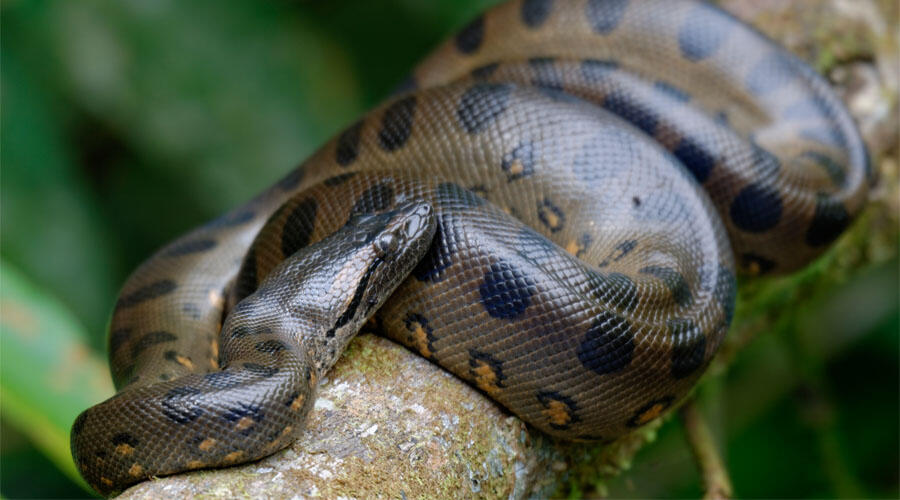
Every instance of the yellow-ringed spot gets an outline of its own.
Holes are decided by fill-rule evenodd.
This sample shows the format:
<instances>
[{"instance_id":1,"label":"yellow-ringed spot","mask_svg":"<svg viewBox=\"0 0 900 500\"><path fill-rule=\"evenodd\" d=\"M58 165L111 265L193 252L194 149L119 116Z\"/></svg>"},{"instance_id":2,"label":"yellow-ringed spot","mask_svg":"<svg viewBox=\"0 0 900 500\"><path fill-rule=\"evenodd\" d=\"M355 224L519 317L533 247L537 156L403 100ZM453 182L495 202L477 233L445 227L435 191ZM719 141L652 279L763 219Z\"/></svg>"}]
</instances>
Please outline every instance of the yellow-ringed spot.
<instances>
[{"instance_id":1,"label":"yellow-ringed spot","mask_svg":"<svg viewBox=\"0 0 900 500\"><path fill-rule=\"evenodd\" d=\"M255 404L239 403L237 406L230 408L223 414L223 418L233 424L233 428L235 432L239 432L245 435L249 435L253 430L254 424L263 421L264 415L261 406Z\"/></svg>"},{"instance_id":2,"label":"yellow-ringed spot","mask_svg":"<svg viewBox=\"0 0 900 500\"><path fill-rule=\"evenodd\" d=\"M164 357L168 360L174 362L192 371L194 370L194 366L190 358L179 354L175 351L169 351L165 352Z\"/></svg>"},{"instance_id":3,"label":"yellow-ringed spot","mask_svg":"<svg viewBox=\"0 0 900 500\"><path fill-rule=\"evenodd\" d=\"M420 314L416 313L409 313L403 321L408 332L407 339L407 344L414 347L423 357L430 358L433 354L433 344L434 338L432 328L430 327L426 318Z\"/></svg>"},{"instance_id":4,"label":"yellow-ringed spot","mask_svg":"<svg viewBox=\"0 0 900 500\"><path fill-rule=\"evenodd\" d=\"M502 362L493 357L491 354L474 350L470 350L469 370L471 378L477 387L492 397L496 397L504 386L503 382L505 378L502 371Z\"/></svg>"},{"instance_id":5,"label":"yellow-ringed spot","mask_svg":"<svg viewBox=\"0 0 900 500\"><path fill-rule=\"evenodd\" d=\"M119 433L113 436L112 441L116 453L121 456L130 456L134 451L134 449L138 444L136 439L131 435L127 433Z\"/></svg>"},{"instance_id":6,"label":"yellow-ringed spot","mask_svg":"<svg viewBox=\"0 0 900 500\"><path fill-rule=\"evenodd\" d=\"M552 232L556 232L562 229L565 223L565 215L563 211L551 201L545 198L538 205L538 216L541 222Z\"/></svg>"},{"instance_id":7,"label":"yellow-ringed spot","mask_svg":"<svg viewBox=\"0 0 900 500\"><path fill-rule=\"evenodd\" d=\"M202 451L208 451L214 447L217 443L216 439L208 437L199 443L198 448Z\"/></svg>"},{"instance_id":8,"label":"yellow-ringed spot","mask_svg":"<svg viewBox=\"0 0 900 500\"><path fill-rule=\"evenodd\" d=\"M537 394L537 399L544 408L541 412L547 420L550 427L557 430L566 430L574 423L580 421L576 414L577 406L572 398L561 394L555 391L545 391Z\"/></svg>"},{"instance_id":9,"label":"yellow-ringed spot","mask_svg":"<svg viewBox=\"0 0 900 500\"><path fill-rule=\"evenodd\" d=\"M294 429L292 425L287 425L276 435L270 435L271 442L270 440L264 447L265 450L274 450L278 449L284 445L285 438L289 438Z\"/></svg>"},{"instance_id":10,"label":"yellow-ringed spot","mask_svg":"<svg viewBox=\"0 0 900 500\"><path fill-rule=\"evenodd\" d=\"M136 478L141 477L144 469L142 468L144 467L137 463L135 463L129 468L128 473L129 475Z\"/></svg>"},{"instance_id":11,"label":"yellow-ringed spot","mask_svg":"<svg viewBox=\"0 0 900 500\"><path fill-rule=\"evenodd\" d=\"M674 403L675 399L673 396L665 396L665 397L649 402L636 411L634 415L627 421L627 426L634 428L639 427L659 417Z\"/></svg>"},{"instance_id":12,"label":"yellow-ringed spot","mask_svg":"<svg viewBox=\"0 0 900 500\"><path fill-rule=\"evenodd\" d=\"M129 456L134 452L134 448L126 443L123 443L116 446L115 450L117 454L124 456Z\"/></svg>"},{"instance_id":13,"label":"yellow-ringed spot","mask_svg":"<svg viewBox=\"0 0 900 500\"><path fill-rule=\"evenodd\" d=\"M224 456L223 459L224 462L231 463L235 462L239 460L243 457L244 453L243 451L234 451Z\"/></svg>"},{"instance_id":14,"label":"yellow-ringed spot","mask_svg":"<svg viewBox=\"0 0 900 500\"><path fill-rule=\"evenodd\" d=\"M242 431L250 428L254 424L254 420L249 417L241 417L237 422L233 428L237 431Z\"/></svg>"},{"instance_id":15,"label":"yellow-ringed spot","mask_svg":"<svg viewBox=\"0 0 900 500\"><path fill-rule=\"evenodd\" d=\"M582 257L592 242L592 236L586 233L577 238L570 239L565 248L568 253L577 257Z\"/></svg>"},{"instance_id":16,"label":"yellow-ringed spot","mask_svg":"<svg viewBox=\"0 0 900 500\"><path fill-rule=\"evenodd\" d=\"M292 400L289 407L293 411L299 411L302 407L306 396L302 393L298 393Z\"/></svg>"},{"instance_id":17,"label":"yellow-ringed spot","mask_svg":"<svg viewBox=\"0 0 900 500\"><path fill-rule=\"evenodd\" d=\"M526 141L521 143L503 157L501 164L502 170L506 173L508 182L514 181L526 176L533 174L536 161L534 143Z\"/></svg>"}]
</instances>

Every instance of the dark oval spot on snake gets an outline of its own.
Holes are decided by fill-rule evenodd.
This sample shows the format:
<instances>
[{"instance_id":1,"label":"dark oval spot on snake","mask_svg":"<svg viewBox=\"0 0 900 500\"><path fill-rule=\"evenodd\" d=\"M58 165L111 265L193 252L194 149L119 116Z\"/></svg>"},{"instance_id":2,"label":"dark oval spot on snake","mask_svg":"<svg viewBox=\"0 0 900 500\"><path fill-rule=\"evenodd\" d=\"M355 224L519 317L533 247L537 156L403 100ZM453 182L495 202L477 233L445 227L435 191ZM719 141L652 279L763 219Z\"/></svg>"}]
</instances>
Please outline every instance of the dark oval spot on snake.
<instances>
[{"instance_id":1,"label":"dark oval spot on snake","mask_svg":"<svg viewBox=\"0 0 900 500\"><path fill-rule=\"evenodd\" d=\"M654 88L661 93L664 94L673 99L680 102L688 102L690 99L690 95L685 91L665 81L659 80L654 83Z\"/></svg>"},{"instance_id":2,"label":"dark oval spot on snake","mask_svg":"<svg viewBox=\"0 0 900 500\"><path fill-rule=\"evenodd\" d=\"M738 228L748 232L759 233L769 230L776 226L781 219L782 211L782 201L776 189L760 184L751 184L742 189L732 202L729 213L732 221Z\"/></svg>"},{"instance_id":3,"label":"dark oval spot on snake","mask_svg":"<svg viewBox=\"0 0 900 500\"><path fill-rule=\"evenodd\" d=\"M706 337L691 319L673 318L666 323L673 343L671 354L672 367L671 371L673 378L680 379L692 374L704 364L705 360Z\"/></svg>"},{"instance_id":4,"label":"dark oval spot on snake","mask_svg":"<svg viewBox=\"0 0 900 500\"><path fill-rule=\"evenodd\" d=\"M114 446L125 444L133 448L138 446L138 440L132 435L126 432L122 432L116 434L112 437L111 442Z\"/></svg>"},{"instance_id":5,"label":"dark oval spot on snake","mask_svg":"<svg viewBox=\"0 0 900 500\"><path fill-rule=\"evenodd\" d=\"M485 80L489 78L499 67L499 63L493 62L478 67L472 70L470 73L473 78L477 80Z\"/></svg>"},{"instance_id":6,"label":"dark oval spot on snake","mask_svg":"<svg viewBox=\"0 0 900 500\"><path fill-rule=\"evenodd\" d=\"M204 410L193 397L195 396L202 395L202 390L195 387L186 386L171 388L164 396L161 404L163 408L163 415L178 424L187 424L199 418L204 412Z\"/></svg>"},{"instance_id":7,"label":"dark oval spot on snake","mask_svg":"<svg viewBox=\"0 0 900 500\"><path fill-rule=\"evenodd\" d=\"M501 165L502 170L506 173L509 182L534 174L535 158L534 146L532 142L528 141L521 143L512 150L504 155Z\"/></svg>"},{"instance_id":8,"label":"dark oval spot on snake","mask_svg":"<svg viewBox=\"0 0 900 500\"><path fill-rule=\"evenodd\" d=\"M353 163L357 158L359 151L360 136L363 124L363 121L357 121L340 134L337 140L335 159L340 166L346 167Z\"/></svg>"},{"instance_id":9,"label":"dark oval spot on snake","mask_svg":"<svg viewBox=\"0 0 900 500\"><path fill-rule=\"evenodd\" d=\"M481 302L488 314L492 317L502 319L509 319L514 318L523 313L531 303L531 298L537 291L534 281L508 262L501 260L490 265L489 270L484 274L483 281L479 288Z\"/></svg>"},{"instance_id":10,"label":"dark oval spot on snake","mask_svg":"<svg viewBox=\"0 0 900 500\"><path fill-rule=\"evenodd\" d=\"M634 337L630 323L624 318L610 311L603 311L596 316L577 349L577 357L584 367L600 375L604 375L619 372L631 364L635 348Z\"/></svg>"},{"instance_id":11,"label":"dark oval spot on snake","mask_svg":"<svg viewBox=\"0 0 900 500\"><path fill-rule=\"evenodd\" d=\"M589 0L586 9L586 13L588 20L592 27L594 32L605 35L614 30L618 25L628 4L628 0Z\"/></svg>"},{"instance_id":12,"label":"dark oval spot on snake","mask_svg":"<svg viewBox=\"0 0 900 500\"><path fill-rule=\"evenodd\" d=\"M117 309L132 307L146 301L160 297L172 292L177 288L177 284L173 280L167 279L163 279L144 286L132 292L122 296L118 301L116 305Z\"/></svg>"},{"instance_id":13,"label":"dark oval spot on snake","mask_svg":"<svg viewBox=\"0 0 900 500\"><path fill-rule=\"evenodd\" d=\"M813 219L807 231L805 240L808 245L815 247L827 245L832 242L850 225L851 219L849 214L841 202L824 195L820 195L817 199Z\"/></svg>"},{"instance_id":14,"label":"dark oval spot on snake","mask_svg":"<svg viewBox=\"0 0 900 500\"><path fill-rule=\"evenodd\" d=\"M734 25L733 19L718 10L702 4L691 9L679 29L678 38L679 49L684 57L691 61L699 61L707 58L718 50L727 38Z\"/></svg>"},{"instance_id":15,"label":"dark oval spot on snake","mask_svg":"<svg viewBox=\"0 0 900 500\"><path fill-rule=\"evenodd\" d=\"M537 57L528 59L530 67L535 74L530 83L538 88L560 91L564 88L562 78L555 66L555 60L551 57Z\"/></svg>"},{"instance_id":16,"label":"dark oval spot on snake","mask_svg":"<svg viewBox=\"0 0 900 500\"><path fill-rule=\"evenodd\" d=\"M391 104L384 112L378 137L380 147L387 152L392 152L404 146L411 134L417 102L415 95L410 95L399 100Z\"/></svg>"},{"instance_id":17,"label":"dark oval spot on snake","mask_svg":"<svg viewBox=\"0 0 900 500\"><path fill-rule=\"evenodd\" d=\"M687 136L683 136L676 147L672 152L687 168L698 182L702 184L709 176L716 163L714 155L711 151L693 139Z\"/></svg>"},{"instance_id":18,"label":"dark oval spot on snake","mask_svg":"<svg viewBox=\"0 0 900 500\"><path fill-rule=\"evenodd\" d=\"M780 88L788 83L795 78L798 64L789 56L780 50L772 52L756 63L749 73L745 82L745 85L750 92L758 96L761 96L772 92Z\"/></svg>"},{"instance_id":19,"label":"dark oval spot on snake","mask_svg":"<svg viewBox=\"0 0 900 500\"><path fill-rule=\"evenodd\" d=\"M547 19L553 7L553 0L524 0L521 7L520 13L523 23L528 27L534 29L540 27Z\"/></svg>"},{"instance_id":20,"label":"dark oval spot on snake","mask_svg":"<svg viewBox=\"0 0 900 500\"><path fill-rule=\"evenodd\" d=\"M381 182L370 187L357 198L351 211L352 215L369 214L382 211L390 207L394 200L394 187L388 182Z\"/></svg>"},{"instance_id":21,"label":"dark oval spot on snake","mask_svg":"<svg viewBox=\"0 0 900 500\"><path fill-rule=\"evenodd\" d=\"M215 247L217 244L216 240L204 238L184 241L178 241L166 248L163 254L167 257L177 257L191 254L200 253Z\"/></svg>"},{"instance_id":22,"label":"dark oval spot on snake","mask_svg":"<svg viewBox=\"0 0 900 500\"><path fill-rule=\"evenodd\" d=\"M360 172L348 172L346 173L337 175L330 177L322 182L327 186L332 187L340 186L345 183L350 179L356 176Z\"/></svg>"},{"instance_id":23,"label":"dark oval spot on snake","mask_svg":"<svg viewBox=\"0 0 900 500\"><path fill-rule=\"evenodd\" d=\"M108 345L110 354L116 353L120 347L130 339L132 331L132 328L121 328L110 332Z\"/></svg>"},{"instance_id":24,"label":"dark oval spot on snake","mask_svg":"<svg viewBox=\"0 0 900 500\"><path fill-rule=\"evenodd\" d=\"M254 345L254 349L259 352L270 354L274 354L288 349L288 347L283 341L271 339L259 342Z\"/></svg>"},{"instance_id":25,"label":"dark oval spot on snake","mask_svg":"<svg viewBox=\"0 0 900 500\"><path fill-rule=\"evenodd\" d=\"M475 52L480 47L484 37L484 16L479 16L462 29L457 35L455 39L456 46L459 51L464 54L470 54Z\"/></svg>"},{"instance_id":26,"label":"dark oval spot on snake","mask_svg":"<svg viewBox=\"0 0 900 500\"><path fill-rule=\"evenodd\" d=\"M155 331L146 334L139 338L136 343L131 346L131 358L134 359L143 351L153 346L163 343L175 341L179 338L170 332L162 331Z\"/></svg>"},{"instance_id":27,"label":"dark oval spot on snake","mask_svg":"<svg viewBox=\"0 0 900 500\"><path fill-rule=\"evenodd\" d=\"M650 136L654 136L658 123L658 117L655 111L632 99L630 95L619 91L613 91L607 95L603 102L603 107L607 110L626 120Z\"/></svg>"},{"instance_id":28,"label":"dark oval spot on snake","mask_svg":"<svg viewBox=\"0 0 900 500\"><path fill-rule=\"evenodd\" d=\"M479 133L502 114L507 108L511 90L510 85L502 84L481 82L474 85L465 91L460 100L457 110L457 116L465 130L471 134Z\"/></svg>"},{"instance_id":29,"label":"dark oval spot on snake","mask_svg":"<svg viewBox=\"0 0 900 500\"><path fill-rule=\"evenodd\" d=\"M204 383L215 389L227 389L235 387L241 384L241 379L234 372L226 371L220 371L218 372L213 372L203 375Z\"/></svg>"},{"instance_id":30,"label":"dark oval spot on snake","mask_svg":"<svg viewBox=\"0 0 900 500\"><path fill-rule=\"evenodd\" d=\"M300 249L306 247L309 243L313 230L314 230L318 207L317 201L313 198L305 198L296 205L291 211L287 217L281 231L281 237L280 248L284 257L288 257L292 255Z\"/></svg>"},{"instance_id":31,"label":"dark oval spot on snake","mask_svg":"<svg viewBox=\"0 0 900 500\"><path fill-rule=\"evenodd\" d=\"M581 71L584 78L591 83L598 83L604 79L610 72L615 71L619 67L618 63L614 61L604 60L587 59L582 61L581 66Z\"/></svg>"},{"instance_id":32,"label":"dark oval spot on snake","mask_svg":"<svg viewBox=\"0 0 900 500\"><path fill-rule=\"evenodd\" d=\"M233 328L229 335L230 339L237 339L250 336L265 335L273 333L272 327L264 326L260 326L240 325L234 328Z\"/></svg>"}]
</instances>

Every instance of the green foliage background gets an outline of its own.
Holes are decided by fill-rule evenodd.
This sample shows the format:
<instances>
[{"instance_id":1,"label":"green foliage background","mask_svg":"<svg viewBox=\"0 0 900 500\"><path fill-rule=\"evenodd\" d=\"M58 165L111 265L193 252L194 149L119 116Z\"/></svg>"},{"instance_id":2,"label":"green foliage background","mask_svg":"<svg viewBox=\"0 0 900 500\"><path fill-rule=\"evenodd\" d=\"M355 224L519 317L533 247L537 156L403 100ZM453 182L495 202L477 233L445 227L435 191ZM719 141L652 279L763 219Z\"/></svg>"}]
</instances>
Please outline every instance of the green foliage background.
<instances>
[{"instance_id":1,"label":"green foliage background","mask_svg":"<svg viewBox=\"0 0 900 500\"><path fill-rule=\"evenodd\" d=\"M34 1L6 1L1 4L0 85L2 92L0 278L0 391L0 494L5 497L89 497L68 456L68 427L78 412L112 393L105 365L105 326L116 292L130 270L164 242L257 193L313 151L322 142L386 95L428 50L493 0L353 0L318 2ZM880 246L862 256L840 248L798 277L752 284L742 292L737 324L752 325L734 336L756 337L725 372L723 367L701 387L700 396L720 436L739 496L898 496L898 359L897 234L877 212L864 217L849 239L868 238L868 230L886 233ZM658 441L638 456L633 472L608 485L613 496L699 496L698 475L675 420L661 429ZM572 494L592 493L591 485L572 484ZM803 308L788 308L800 299Z\"/></svg>"}]
</instances>

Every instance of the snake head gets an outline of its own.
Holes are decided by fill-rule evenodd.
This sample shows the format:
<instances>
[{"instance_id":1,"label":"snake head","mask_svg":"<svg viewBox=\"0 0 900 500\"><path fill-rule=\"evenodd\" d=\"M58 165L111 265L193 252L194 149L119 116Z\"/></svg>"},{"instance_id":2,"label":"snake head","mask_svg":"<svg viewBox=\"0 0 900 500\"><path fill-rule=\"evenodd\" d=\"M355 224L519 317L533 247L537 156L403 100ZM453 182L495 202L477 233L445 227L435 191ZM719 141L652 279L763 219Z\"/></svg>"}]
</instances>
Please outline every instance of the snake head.
<instances>
[{"instance_id":1,"label":"snake head","mask_svg":"<svg viewBox=\"0 0 900 500\"><path fill-rule=\"evenodd\" d=\"M273 269L255 292L240 302L226 319L223 351L230 352L231 332L250 326L283 333L308 347L308 358L312 360L319 375L327 371L340 354L344 347L420 261L430 246L437 226L432 205L422 201L399 201L387 211L352 215L345 225L326 238L298 251ZM227 355L223 355L223 363L230 361Z\"/></svg>"},{"instance_id":2,"label":"snake head","mask_svg":"<svg viewBox=\"0 0 900 500\"><path fill-rule=\"evenodd\" d=\"M347 295L347 306L334 323L338 329L345 323L363 324L377 308L379 308L422 258L430 246L436 229L434 210L427 202L402 202L391 210L378 214L354 215L342 229L330 238L346 238L342 244L348 246L347 258L343 259L341 271L337 273L334 284L354 291Z\"/></svg>"}]
</instances>

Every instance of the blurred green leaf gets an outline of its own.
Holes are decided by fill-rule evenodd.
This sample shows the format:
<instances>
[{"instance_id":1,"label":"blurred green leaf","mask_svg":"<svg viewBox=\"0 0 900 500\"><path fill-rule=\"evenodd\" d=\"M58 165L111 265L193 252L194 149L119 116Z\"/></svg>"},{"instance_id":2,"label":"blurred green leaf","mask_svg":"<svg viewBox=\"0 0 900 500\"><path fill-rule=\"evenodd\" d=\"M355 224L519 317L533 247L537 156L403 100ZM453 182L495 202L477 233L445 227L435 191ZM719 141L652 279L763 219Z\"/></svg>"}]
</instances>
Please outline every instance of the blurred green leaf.
<instances>
[{"instance_id":1,"label":"blurred green leaf","mask_svg":"<svg viewBox=\"0 0 900 500\"><path fill-rule=\"evenodd\" d=\"M4 217L0 229L0 249L7 260L19 267L43 286L57 291L59 298L79 313L91 331L100 331L105 323L112 294L115 288L113 271L119 266L109 247L110 241L109 229L102 221L98 208L65 138L64 124L67 114L51 96L47 88L27 71L18 53L8 51L5 43L0 51L3 63L0 74L3 102L0 118L3 124L0 140L0 208Z\"/></svg>"},{"instance_id":2,"label":"blurred green leaf","mask_svg":"<svg viewBox=\"0 0 900 500\"><path fill-rule=\"evenodd\" d=\"M106 365L86 344L86 334L77 319L54 298L37 287L18 271L0 259L0 275L2 282L0 289L0 335L3 344L0 353L0 412L6 420L24 433L63 471L74 480L83 484L71 458L69 448L69 430L75 418L81 411L114 394Z\"/></svg>"}]
</instances>

